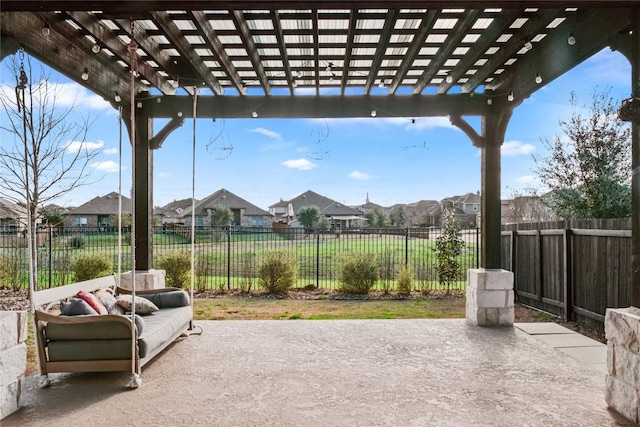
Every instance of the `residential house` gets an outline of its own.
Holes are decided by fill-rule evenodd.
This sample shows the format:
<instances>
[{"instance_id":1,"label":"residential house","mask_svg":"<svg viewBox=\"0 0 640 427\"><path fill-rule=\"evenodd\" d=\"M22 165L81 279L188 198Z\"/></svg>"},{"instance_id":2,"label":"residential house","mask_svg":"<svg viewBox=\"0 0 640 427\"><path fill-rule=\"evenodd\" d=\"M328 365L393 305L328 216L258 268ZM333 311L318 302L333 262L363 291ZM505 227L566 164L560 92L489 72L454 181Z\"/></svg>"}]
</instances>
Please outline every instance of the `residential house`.
<instances>
[{"instance_id":1,"label":"residential house","mask_svg":"<svg viewBox=\"0 0 640 427\"><path fill-rule=\"evenodd\" d=\"M71 210L66 214L64 222L65 227L88 227L92 228L97 227L112 227L117 226L117 220L119 213L122 212L123 216L131 214L131 200L122 195L122 207L120 211L119 202L119 196L117 192L112 192L102 196L96 197L85 203Z\"/></svg>"},{"instance_id":2,"label":"residential house","mask_svg":"<svg viewBox=\"0 0 640 427\"><path fill-rule=\"evenodd\" d=\"M452 210L461 227L466 228L466 227L475 226L479 223L481 200L479 193L468 193L464 195L449 197L441 200L440 203L442 213L446 210Z\"/></svg>"},{"instance_id":3,"label":"residential house","mask_svg":"<svg viewBox=\"0 0 640 427\"><path fill-rule=\"evenodd\" d=\"M365 203L361 205L354 206L350 206L366 215L367 214L378 210L382 212L389 213L389 209L378 204L374 203L369 200L369 196L367 192Z\"/></svg>"},{"instance_id":4,"label":"residential house","mask_svg":"<svg viewBox=\"0 0 640 427\"><path fill-rule=\"evenodd\" d=\"M194 198L185 198L187 199L176 200L158 208L154 208L154 215L160 218L160 223L165 224L182 225L184 224L184 220L183 216L185 211L189 210L190 211L193 205ZM195 199L196 204L199 202Z\"/></svg>"},{"instance_id":5,"label":"residential house","mask_svg":"<svg viewBox=\"0 0 640 427\"><path fill-rule=\"evenodd\" d=\"M16 232L26 228L27 218L27 211L25 207L3 198L0 198L0 230L3 234Z\"/></svg>"},{"instance_id":6,"label":"residential house","mask_svg":"<svg viewBox=\"0 0 640 427\"><path fill-rule=\"evenodd\" d=\"M231 212L231 225L245 227L270 227L272 223L273 215L229 191L225 189L221 189L197 202L195 206L195 214L196 226L211 226L211 211L215 208L228 208ZM183 211L182 218L184 224L190 226L192 216L191 211L191 207Z\"/></svg>"},{"instance_id":7,"label":"residential house","mask_svg":"<svg viewBox=\"0 0 640 427\"><path fill-rule=\"evenodd\" d=\"M281 215L280 221L294 227L301 225L296 218L301 209L309 207L317 207L321 215L328 219L332 228L341 229L345 229L359 227L365 224L365 215L360 211L344 204L309 190L301 194L286 202L286 212Z\"/></svg>"},{"instance_id":8,"label":"residential house","mask_svg":"<svg viewBox=\"0 0 640 427\"><path fill-rule=\"evenodd\" d=\"M288 203L281 198L280 197L280 201L273 204L269 206L269 213L274 216L275 222L286 222L287 211L288 207Z\"/></svg>"},{"instance_id":9,"label":"residential house","mask_svg":"<svg viewBox=\"0 0 640 427\"><path fill-rule=\"evenodd\" d=\"M404 207L406 216L408 218L410 226L435 226L440 224L442 211L440 203L435 200L422 200L418 202L408 204Z\"/></svg>"},{"instance_id":10,"label":"residential house","mask_svg":"<svg viewBox=\"0 0 640 427\"><path fill-rule=\"evenodd\" d=\"M519 196L512 199L501 200L501 215L503 224L520 223L540 222L556 220L557 218L544 202L542 197L536 196Z\"/></svg>"}]
</instances>

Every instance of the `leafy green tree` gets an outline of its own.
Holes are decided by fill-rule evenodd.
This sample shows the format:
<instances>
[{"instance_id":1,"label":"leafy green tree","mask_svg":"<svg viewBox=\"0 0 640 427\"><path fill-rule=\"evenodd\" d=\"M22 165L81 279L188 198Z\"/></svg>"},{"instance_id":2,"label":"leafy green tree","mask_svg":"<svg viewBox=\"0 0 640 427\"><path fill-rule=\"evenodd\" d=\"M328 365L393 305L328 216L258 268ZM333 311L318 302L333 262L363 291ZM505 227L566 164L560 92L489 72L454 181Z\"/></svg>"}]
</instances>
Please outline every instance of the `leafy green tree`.
<instances>
[{"instance_id":1,"label":"leafy green tree","mask_svg":"<svg viewBox=\"0 0 640 427\"><path fill-rule=\"evenodd\" d=\"M314 228L317 224L320 218L320 212L318 208L314 206L305 207L301 208L298 214L298 220L303 227L308 228Z\"/></svg>"},{"instance_id":2,"label":"leafy green tree","mask_svg":"<svg viewBox=\"0 0 640 427\"><path fill-rule=\"evenodd\" d=\"M436 252L436 270L438 274L439 284L447 289L448 293L451 283L462 278L462 272L461 265L458 258L462 253L465 244L463 240L459 223L456 219L452 210L446 210L442 215L442 219L441 234L436 240L434 251Z\"/></svg>"},{"instance_id":3,"label":"leafy green tree","mask_svg":"<svg viewBox=\"0 0 640 427\"><path fill-rule=\"evenodd\" d=\"M57 227L62 225L64 220L63 213L58 209L52 208L46 209L48 208L44 208L40 210L40 215L43 219L43 223L47 224L53 227Z\"/></svg>"},{"instance_id":4,"label":"leafy green tree","mask_svg":"<svg viewBox=\"0 0 640 427\"><path fill-rule=\"evenodd\" d=\"M325 216L321 216L318 220L316 226L317 224L317 228L324 231L329 230L329 229L331 225L328 218Z\"/></svg>"},{"instance_id":5,"label":"leafy green tree","mask_svg":"<svg viewBox=\"0 0 640 427\"><path fill-rule=\"evenodd\" d=\"M594 90L588 116L580 112L577 97L572 93L570 100L572 106L577 109L568 120L561 120L559 124L566 137L556 136L553 141L543 139L548 155L544 156L534 156L536 167L535 171L542 183L551 190L544 196L544 201L556 215L564 219L587 218L616 218L631 216L631 191L630 186L631 172L630 127L617 117L618 103L613 100L608 91L599 93Z\"/></svg>"},{"instance_id":6,"label":"leafy green tree","mask_svg":"<svg viewBox=\"0 0 640 427\"><path fill-rule=\"evenodd\" d=\"M379 227L383 227L387 225L389 221L387 214L379 208L375 208L372 212L367 213L365 216L369 222L371 226Z\"/></svg>"},{"instance_id":7,"label":"leafy green tree","mask_svg":"<svg viewBox=\"0 0 640 427\"><path fill-rule=\"evenodd\" d=\"M210 210L210 220L212 226L229 226L231 223L232 215L231 210L227 207L220 206L216 206Z\"/></svg>"},{"instance_id":8,"label":"leafy green tree","mask_svg":"<svg viewBox=\"0 0 640 427\"><path fill-rule=\"evenodd\" d=\"M408 223L408 218L404 208L402 205L399 205L394 207L391 211L389 218L391 223L396 226L405 227Z\"/></svg>"}]
</instances>

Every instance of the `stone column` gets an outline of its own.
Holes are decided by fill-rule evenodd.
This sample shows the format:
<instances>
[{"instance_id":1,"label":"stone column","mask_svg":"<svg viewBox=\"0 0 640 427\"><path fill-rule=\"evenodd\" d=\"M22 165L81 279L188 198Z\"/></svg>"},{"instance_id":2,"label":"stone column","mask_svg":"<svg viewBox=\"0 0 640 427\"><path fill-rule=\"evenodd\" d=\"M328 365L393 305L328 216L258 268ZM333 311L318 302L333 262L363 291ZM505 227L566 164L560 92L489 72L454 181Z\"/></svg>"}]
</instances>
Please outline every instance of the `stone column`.
<instances>
[{"instance_id":1,"label":"stone column","mask_svg":"<svg viewBox=\"0 0 640 427\"><path fill-rule=\"evenodd\" d=\"M135 272L135 280L136 290L149 290L165 288L165 283L166 271L157 269L148 269L150 270L138 271ZM120 279L120 286L125 289L132 289L132 271L122 272Z\"/></svg>"},{"instance_id":2,"label":"stone column","mask_svg":"<svg viewBox=\"0 0 640 427\"><path fill-rule=\"evenodd\" d=\"M466 318L469 323L480 326L512 326L514 322L514 306L513 273L507 270L495 269L484 269L469 269L467 273L466 308Z\"/></svg>"},{"instance_id":3,"label":"stone column","mask_svg":"<svg viewBox=\"0 0 640 427\"><path fill-rule=\"evenodd\" d=\"M605 319L605 330L607 341L607 363L608 373L606 377L605 394L605 402L612 409L637 424L640 419L639 413L640 397L640 309L633 307L621 309L607 309Z\"/></svg>"},{"instance_id":4,"label":"stone column","mask_svg":"<svg viewBox=\"0 0 640 427\"><path fill-rule=\"evenodd\" d=\"M26 367L27 348L25 342L27 338L27 311L0 311L0 421L20 408L20 401Z\"/></svg>"}]
</instances>

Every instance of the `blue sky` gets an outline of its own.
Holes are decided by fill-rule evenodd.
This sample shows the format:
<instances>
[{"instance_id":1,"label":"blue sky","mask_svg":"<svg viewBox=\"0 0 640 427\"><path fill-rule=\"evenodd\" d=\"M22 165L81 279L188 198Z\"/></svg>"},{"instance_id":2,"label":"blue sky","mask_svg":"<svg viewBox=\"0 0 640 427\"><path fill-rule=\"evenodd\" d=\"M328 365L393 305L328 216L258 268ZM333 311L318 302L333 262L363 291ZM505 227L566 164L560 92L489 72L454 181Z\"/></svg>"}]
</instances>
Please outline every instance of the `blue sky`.
<instances>
[{"instance_id":1,"label":"blue sky","mask_svg":"<svg viewBox=\"0 0 640 427\"><path fill-rule=\"evenodd\" d=\"M480 152L461 131L450 125L447 118L423 118L399 117L391 119L380 118L308 120L246 118L240 119L197 120L196 176L195 197L202 198L223 187L263 209L282 199L290 199L308 189L346 204L355 205L364 203L368 193L370 201L387 206L480 191ZM569 104L570 91L576 91L580 104L590 104L593 89L603 90L609 88L616 99L622 100L630 95L630 64L621 54L606 49L567 74L543 87L516 109L508 127L502 153L502 198L508 198L517 190L540 185L534 180L532 154L544 155L541 139L559 135L558 120L568 118L574 110ZM55 202L65 206L75 206L118 189L118 114L102 99L55 72L51 76L63 89L62 103L68 105L75 100L77 112L88 113L96 120L86 140L69 143L69 150L81 143L90 148L101 148L102 152L91 165L91 186L80 187ZM154 206L162 206L174 200L191 197L192 120L168 136L161 149L154 151ZM131 180L131 152L125 131L122 156L123 192L128 196ZM15 80L7 71L5 58L0 77L3 86L13 88ZM479 132L479 118L467 118ZM158 121L154 130L159 130L163 123Z\"/></svg>"}]
</instances>

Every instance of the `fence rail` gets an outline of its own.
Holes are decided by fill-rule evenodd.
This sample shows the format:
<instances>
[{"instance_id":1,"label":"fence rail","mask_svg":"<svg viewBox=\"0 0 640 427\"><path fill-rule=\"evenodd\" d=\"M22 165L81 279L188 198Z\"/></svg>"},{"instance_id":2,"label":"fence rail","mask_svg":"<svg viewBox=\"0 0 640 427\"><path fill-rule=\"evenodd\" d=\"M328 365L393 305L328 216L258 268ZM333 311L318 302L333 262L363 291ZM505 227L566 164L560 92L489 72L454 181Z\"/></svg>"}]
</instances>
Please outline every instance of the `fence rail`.
<instances>
[{"instance_id":1,"label":"fence rail","mask_svg":"<svg viewBox=\"0 0 640 427\"><path fill-rule=\"evenodd\" d=\"M606 308L626 307L631 304L632 275L631 262L631 239L630 222L626 220L603 221L599 220L510 225L502 228L502 267L514 272L514 288L519 302L562 316L571 321L577 321L602 330Z\"/></svg>"},{"instance_id":2,"label":"fence rail","mask_svg":"<svg viewBox=\"0 0 640 427\"><path fill-rule=\"evenodd\" d=\"M295 253L299 266L297 287L314 286L325 289L338 289L338 255L344 252L363 252L375 254L378 260L380 277L377 286L380 290L394 290L397 268L410 263L414 273L414 287L419 290L432 292L447 291L438 282L434 247L440 231L414 228L392 228L345 230L338 232L299 228L232 228L198 227L195 234L196 284L200 290L241 289L255 290L258 286L256 274L260 255L269 251L282 250ZM38 288L59 286L74 281L71 265L76 257L86 254L103 254L112 259L115 271L120 258L122 272L131 267L131 249L128 230L123 231L123 243L119 246L117 229L109 228L74 228L43 229L38 236ZM0 262L5 265L4 272L0 266L0 287L20 287L27 282L26 238L20 235L0 235ZM190 251L191 231L189 227L157 227L153 234L155 266L164 253L175 251ZM450 286L448 290L461 290L465 288L465 273L468 268L477 268L479 251L479 230L463 230L464 252L459 258L461 266L461 279Z\"/></svg>"}]
</instances>

